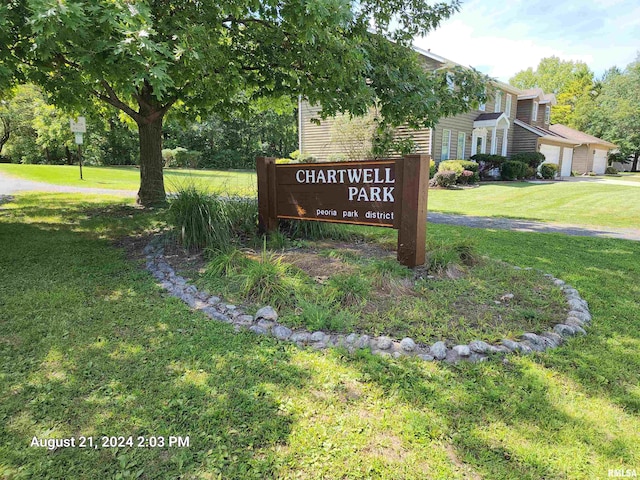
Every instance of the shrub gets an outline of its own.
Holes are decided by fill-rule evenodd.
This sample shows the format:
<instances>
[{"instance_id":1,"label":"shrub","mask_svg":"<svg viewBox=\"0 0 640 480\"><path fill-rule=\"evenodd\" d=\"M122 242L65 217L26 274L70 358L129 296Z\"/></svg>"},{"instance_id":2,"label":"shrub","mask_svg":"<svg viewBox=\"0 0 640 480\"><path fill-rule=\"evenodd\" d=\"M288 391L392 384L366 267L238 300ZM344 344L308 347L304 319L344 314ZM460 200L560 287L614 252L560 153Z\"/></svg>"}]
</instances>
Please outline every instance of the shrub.
<instances>
[{"instance_id":1,"label":"shrub","mask_svg":"<svg viewBox=\"0 0 640 480\"><path fill-rule=\"evenodd\" d=\"M535 179L537 174L537 170L534 168L528 165L526 165L525 174L525 178L531 178Z\"/></svg>"},{"instance_id":2,"label":"shrub","mask_svg":"<svg viewBox=\"0 0 640 480\"><path fill-rule=\"evenodd\" d=\"M327 160L330 162L344 162L348 161L347 156L341 153L335 153L328 155Z\"/></svg>"},{"instance_id":3,"label":"shrub","mask_svg":"<svg viewBox=\"0 0 640 480\"><path fill-rule=\"evenodd\" d=\"M448 171L440 171L434 176L433 181L436 186L443 187L449 187L455 184L458 176L455 171Z\"/></svg>"},{"instance_id":4,"label":"shrub","mask_svg":"<svg viewBox=\"0 0 640 480\"><path fill-rule=\"evenodd\" d=\"M469 170L464 170L460 176L457 180L457 183L462 184L469 184L474 183L474 176L477 175L473 172Z\"/></svg>"},{"instance_id":5,"label":"shrub","mask_svg":"<svg viewBox=\"0 0 640 480\"><path fill-rule=\"evenodd\" d=\"M277 158L275 161L276 164L287 164L292 163L292 160L288 158Z\"/></svg>"},{"instance_id":6,"label":"shrub","mask_svg":"<svg viewBox=\"0 0 640 480\"><path fill-rule=\"evenodd\" d=\"M502 164L500 171L500 175L503 180L511 180L522 179L526 177L527 171L526 173L527 165L521 162L515 161L507 161Z\"/></svg>"},{"instance_id":7,"label":"shrub","mask_svg":"<svg viewBox=\"0 0 640 480\"><path fill-rule=\"evenodd\" d=\"M258 261L252 260L245 267L234 279L239 285L239 293L254 303L270 303L280 307L291 304L295 293L303 283L300 275L293 271L291 266L283 262L282 258L264 249Z\"/></svg>"},{"instance_id":8,"label":"shrub","mask_svg":"<svg viewBox=\"0 0 640 480\"><path fill-rule=\"evenodd\" d=\"M500 169L502 165L506 160L506 157L498 155L484 154L476 154L470 158L479 164L478 171L480 178L487 178L492 176L491 173L494 169Z\"/></svg>"},{"instance_id":9,"label":"shrub","mask_svg":"<svg viewBox=\"0 0 640 480\"><path fill-rule=\"evenodd\" d=\"M525 152L517 153L512 155L510 161L518 161L526 164L535 169L536 169L545 161L545 157L542 153L534 151L535 152Z\"/></svg>"},{"instance_id":10,"label":"shrub","mask_svg":"<svg viewBox=\"0 0 640 480\"><path fill-rule=\"evenodd\" d=\"M175 153L173 149L162 149L162 152L161 152L164 164L165 167L169 167L175 164Z\"/></svg>"},{"instance_id":11,"label":"shrub","mask_svg":"<svg viewBox=\"0 0 640 480\"><path fill-rule=\"evenodd\" d=\"M455 172L457 176L461 175L465 168L461 165L459 160L449 160L445 161L441 161L438 167L438 172L451 171Z\"/></svg>"},{"instance_id":12,"label":"shrub","mask_svg":"<svg viewBox=\"0 0 640 480\"><path fill-rule=\"evenodd\" d=\"M434 160L432 158L430 161L429 177L430 179L434 178L435 175L437 170L436 169L436 165Z\"/></svg>"},{"instance_id":13,"label":"shrub","mask_svg":"<svg viewBox=\"0 0 640 480\"><path fill-rule=\"evenodd\" d=\"M307 153L302 153L298 150L296 150L290 154L291 160L292 158L295 162L302 163L314 163L318 160L316 158Z\"/></svg>"},{"instance_id":14,"label":"shrub","mask_svg":"<svg viewBox=\"0 0 640 480\"><path fill-rule=\"evenodd\" d=\"M540 173L543 179L553 179L556 177L558 170L558 165L549 163L545 163L540 166Z\"/></svg>"},{"instance_id":15,"label":"shrub","mask_svg":"<svg viewBox=\"0 0 640 480\"><path fill-rule=\"evenodd\" d=\"M606 168L605 173L606 174L614 175L619 173L617 169L614 167L610 166Z\"/></svg>"}]
</instances>

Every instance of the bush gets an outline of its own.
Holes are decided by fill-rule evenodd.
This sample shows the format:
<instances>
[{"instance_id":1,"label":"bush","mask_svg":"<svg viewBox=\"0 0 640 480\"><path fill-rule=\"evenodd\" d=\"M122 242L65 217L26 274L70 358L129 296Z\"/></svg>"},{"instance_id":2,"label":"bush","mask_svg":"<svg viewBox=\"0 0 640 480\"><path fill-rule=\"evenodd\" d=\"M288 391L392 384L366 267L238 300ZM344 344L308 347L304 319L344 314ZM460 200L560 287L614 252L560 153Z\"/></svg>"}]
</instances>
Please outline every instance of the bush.
<instances>
[{"instance_id":1,"label":"bush","mask_svg":"<svg viewBox=\"0 0 640 480\"><path fill-rule=\"evenodd\" d=\"M617 169L614 167L610 166L606 168L605 173L606 174L614 175L619 173Z\"/></svg>"},{"instance_id":2,"label":"bush","mask_svg":"<svg viewBox=\"0 0 640 480\"><path fill-rule=\"evenodd\" d=\"M449 187L455 185L458 175L455 171L448 171L440 171L436 173L433 179L433 183L437 186L442 187Z\"/></svg>"},{"instance_id":3,"label":"bush","mask_svg":"<svg viewBox=\"0 0 640 480\"><path fill-rule=\"evenodd\" d=\"M549 163L545 163L540 166L540 173L543 179L553 179L556 177L558 170L558 165Z\"/></svg>"},{"instance_id":4,"label":"bush","mask_svg":"<svg viewBox=\"0 0 640 480\"><path fill-rule=\"evenodd\" d=\"M482 154L476 154L471 157L471 159L478 163L478 173L480 178L486 178L491 177L490 172L496 169L500 169L503 163L506 162L506 157L500 155Z\"/></svg>"},{"instance_id":5,"label":"bush","mask_svg":"<svg viewBox=\"0 0 640 480\"><path fill-rule=\"evenodd\" d=\"M183 149L185 148L180 148L175 149L175 162L177 167L184 168L198 168L200 160L202 153L197 151Z\"/></svg>"},{"instance_id":6,"label":"bush","mask_svg":"<svg viewBox=\"0 0 640 480\"><path fill-rule=\"evenodd\" d=\"M302 163L313 163L318 162L316 158L307 153L302 153L298 150L296 150L290 154L290 156L295 162Z\"/></svg>"},{"instance_id":7,"label":"bush","mask_svg":"<svg viewBox=\"0 0 640 480\"><path fill-rule=\"evenodd\" d=\"M477 175L473 172L469 170L464 170L460 176L458 177L457 182L459 184L470 184L474 183L474 176Z\"/></svg>"},{"instance_id":8,"label":"bush","mask_svg":"<svg viewBox=\"0 0 640 480\"><path fill-rule=\"evenodd\" d=\"M433 179L436 173L436 165L434 160L432 158L430 161L429 178L432 179Z\"/></svg>"},{"instance_id":9,"label":"bush","mask_svg":"<svg viewBox=\"0 0 640 480\"><path fill-rule=\"evenodd\" d=\"M455 172L457 176L461 175L465 168L461 165L459 160L448 160L446 161L441 161L438 167L438 172L451 171Z\"/></svg>"},{"instance_id":10,"label":"bush","mask_svg":"<svg viewBox=\"0 0 640 480\"><path fill-rule=\"evenodd\" d=\"M257 227L257 200L240 197L222 197L210 194L191 185L178 188L175 198L171 201L168 213L168 221L173 227L179 242L186 250L197 250L206 248L223 252L233 247L234 242L243 237L255 235Z\"/></svg>"},{"instance_id":11,"label":"bush","mask_svg":"<svg viewBox=\"0 0 640 480\"><path fill-rule=\"evenodd\" d=\"M525 178L534 179L536 178L537 174L537 170L534 168L528 165L526 165L525 172Z\"/></svg>"},{"instance_id":12,"label":"bush","mask_svg":"<svg viewBox=\"0 0 640 480\"><path fill-rule=\"evenodd\" d=\"M511 180L522 179L526 177L527 173L527 166L525 163L516 161L505 161L502 165L500 172L501 179L506 180Z\"/></svg>"},{"instance_id":13,"label":"bush","mask_svg":"<svg viewBox=\"0 0 640 480\"><path fill-rule=\"evenodd\" d=\"M518 161L526 164L535 169L536 169L545 161L545 157L542 153L533 151L535 152L525 152L517 153L512 155L510 161Z\"/></svg>"}]
</instances>

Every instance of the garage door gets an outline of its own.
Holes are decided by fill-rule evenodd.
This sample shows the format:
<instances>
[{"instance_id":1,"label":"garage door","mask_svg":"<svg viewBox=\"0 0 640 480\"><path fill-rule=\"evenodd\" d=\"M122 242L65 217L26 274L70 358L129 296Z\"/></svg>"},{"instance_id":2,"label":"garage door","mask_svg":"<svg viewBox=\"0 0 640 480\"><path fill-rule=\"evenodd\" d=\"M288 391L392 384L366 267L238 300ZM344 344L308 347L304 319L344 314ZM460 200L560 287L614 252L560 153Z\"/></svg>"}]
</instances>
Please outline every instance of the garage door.
<instances>
[{"instance_id":1,"label":"garage door","mask_svg":"<svg viewBox=\"0 0 640 480\"><path fill-rule=\"evenodd\" d=\"M600 150L596 149L595 152L593 162L593 172L597 174L604 174L606 169L607 163L607 150Z\"/></svg>"},{"instance_id":2,"label":"garage door","mask_svg":"<svg viewBox=\"0 0 640 480\"><path fill-rule=\"evenodd\" d=\"M553 163L557 165L559 164L560 151L560 147L556 146L541 144L540 152L545 156L545 163Z\"/></svg>"},{"instance_id":3,"label":"garage door","mask_svg":"<svg viewBox=\"0 0 640 480\"><path fill-rule=\"evenodd\" d=\"M561 171L561 177L569 177L571 174L572 164L573 148L565 147L563 149L563 153Z\"/></svg>"}]
</instances>

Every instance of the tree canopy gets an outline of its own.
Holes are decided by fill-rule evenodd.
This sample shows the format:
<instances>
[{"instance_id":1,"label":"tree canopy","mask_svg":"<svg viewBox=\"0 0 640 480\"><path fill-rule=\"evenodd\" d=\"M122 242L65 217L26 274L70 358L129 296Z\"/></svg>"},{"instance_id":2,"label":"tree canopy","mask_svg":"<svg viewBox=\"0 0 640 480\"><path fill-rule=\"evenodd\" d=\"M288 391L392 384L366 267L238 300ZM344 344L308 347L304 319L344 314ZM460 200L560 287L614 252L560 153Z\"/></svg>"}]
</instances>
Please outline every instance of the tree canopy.
<instances>
[{"instance_id":1,"label":"tree canopy","mask_svg":"<svg viewBox=\"0 0 640 480\"><path fill-rule=\"evenodd\" d=\"M321 103L324 117L341 112L363 115L376 103L384 121L392 125L432 126L440 117L466 111L470 103L483 98L483 77L471 69L453 69L457 88L451 92L443 81L444 72L425 73L409 44L415 35L424 35L460 8L457 0L432 4L424 0L401 2L394 0L310 0L303 2L288 0L205 0L194 2L159 0L115 0L108 2L94 2L43 0L10 0L11 14L0 21L11 32L10 53L0 55L0 73L13 69L19 60L29 78L42 86L60 103L81 111L92 97L103 101L129 115L137 123L139 135L141 184L137 199L145 206L165 201L161 155L163 118L172 107L190 116L212 111L224 113L258 98L302 95L312 103Z\"/></svg>"},{"instance_id":2,"label":"tree canopy","mask_svg":"<svg viewBox=\"0 0 640 480\"><path fill-rule=\"evenodd\" d=\"M556 95L557 105L553 106L551 112L551 122L565 124L572 127L577 127L576 111L580 112L591 99L594 86L594 74L584 62L574 61L565 61L553 56L541 60L535 71L531 68L518 72L509 80L510 84L520 89L540 88L547 93L552 93Z\"/></svg>"}]
</instances>

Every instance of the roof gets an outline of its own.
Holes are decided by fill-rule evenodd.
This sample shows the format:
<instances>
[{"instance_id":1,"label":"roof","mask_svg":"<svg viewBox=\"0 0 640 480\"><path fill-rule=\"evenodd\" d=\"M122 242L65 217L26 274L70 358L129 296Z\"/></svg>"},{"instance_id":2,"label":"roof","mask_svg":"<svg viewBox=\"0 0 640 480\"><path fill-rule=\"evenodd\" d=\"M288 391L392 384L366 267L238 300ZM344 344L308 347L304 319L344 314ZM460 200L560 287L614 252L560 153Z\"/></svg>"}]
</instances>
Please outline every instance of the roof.
<instances>
[{"instance_id":1,"label":"roof","mask_svg":"<svg viewBox=\"0 0 640 480\"><path fill-rule=\"evenodd\" d=\"M544 104L549 103L553 105L558 104L554 93L546 93L540 88L536 87L520 91L522 92L518 96L518 100L538 99L540 104Z\"/></svg>"},{"instance_id":2,"label":"roof","mask_svg":"<svg viewBox=\"0 0 640 480\"><path fill-rule=\"evenodd\" d=\"M495 113L484 113L479 115L474 121L478 121L493 120L500 118L499 117L503 115L503 113L501 112L497 112Z\"/></svg>"},{"instance_id":3,"label":"roof","mask_svg":"<svg viewBox=\"0 0 640 480\"><path fill-rule=\"evenodd\" d=\"M572 140L582 144L596 144L604 146L608 148L615 148L618 146L608 141L603 140L591 135L571 128L561 124L554 124L549 127L551 132L564 138Z\"/></svg>"},{"instance_id":4,"label":"roof","mask_svg":"<svg viewBox=\"0 0 640 480\"><path fill-rule=\"evenodd\" d=\"M581 142L570 139L565 138L549 130L536 126L531 125L524 122L518 119L514 119L514 124L519 126L535 134L541 138L541 139L570 145L575 146L579 145Z\"/></svg>"}]
</instances>

